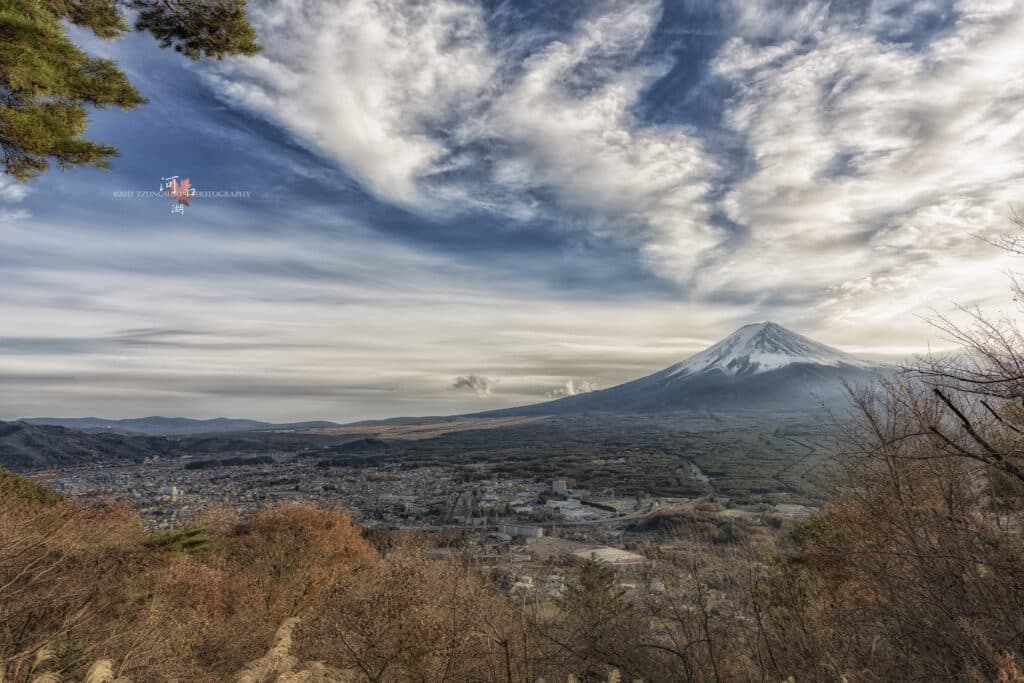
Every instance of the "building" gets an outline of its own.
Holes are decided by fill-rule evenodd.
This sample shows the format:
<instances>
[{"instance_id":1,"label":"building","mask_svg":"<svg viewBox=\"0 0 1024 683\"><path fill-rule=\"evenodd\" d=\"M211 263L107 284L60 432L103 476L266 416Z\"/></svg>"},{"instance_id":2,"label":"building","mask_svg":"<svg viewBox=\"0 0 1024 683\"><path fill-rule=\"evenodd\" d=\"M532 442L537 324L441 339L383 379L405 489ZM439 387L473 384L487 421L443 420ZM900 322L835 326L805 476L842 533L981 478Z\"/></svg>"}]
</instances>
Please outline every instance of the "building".
<instances>
[{"instance_id":1,"label":"building","mask_svg":"<svg viewBox=\"0 0 1024 683\"><path fill-rule=\"evenodd\" d=\"M512 537L539 538L544 535L544 529L540 527L509 525L498 525L498 531L503 534L506 534Z\"/></svg>"},{"instance_id":2,"label":"building","mask_svg":"<svg viewBox=\"0 0 1024 683\"><path fill-rule=\"evenodd\" d=\"M566 480L562 479L558 479L551 482L551 489L554 494L561 495L567 495L567 484Z\"/></svg>"}]
</instances>

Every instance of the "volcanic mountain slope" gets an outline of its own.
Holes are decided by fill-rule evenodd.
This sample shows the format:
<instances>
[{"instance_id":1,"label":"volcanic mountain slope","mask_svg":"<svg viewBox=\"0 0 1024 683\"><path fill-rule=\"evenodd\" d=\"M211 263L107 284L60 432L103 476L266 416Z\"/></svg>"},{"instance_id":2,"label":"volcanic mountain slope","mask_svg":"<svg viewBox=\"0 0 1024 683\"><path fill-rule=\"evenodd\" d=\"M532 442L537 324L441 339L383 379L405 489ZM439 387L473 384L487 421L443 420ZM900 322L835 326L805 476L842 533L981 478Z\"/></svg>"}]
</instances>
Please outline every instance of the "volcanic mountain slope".
<instances>
[{"instance_id":1,"label":"volcanic mountain slope","mask_svg":"<svg viewBox=\"0 0 1024 683\"><path fill-rule=\"evenodd\" d=\"M791 331L773 322L763 322L745 326L702 352L654 374L611 388L568 397L544 403L485 413L489 415L556 415L595 411L618 412L654 412L679 409L764 409L783 410L804 409L837 404L845 399L844 382L855 385L867 382L886 370L885 366L870 363Z\"/></svg>"}]
</instances>

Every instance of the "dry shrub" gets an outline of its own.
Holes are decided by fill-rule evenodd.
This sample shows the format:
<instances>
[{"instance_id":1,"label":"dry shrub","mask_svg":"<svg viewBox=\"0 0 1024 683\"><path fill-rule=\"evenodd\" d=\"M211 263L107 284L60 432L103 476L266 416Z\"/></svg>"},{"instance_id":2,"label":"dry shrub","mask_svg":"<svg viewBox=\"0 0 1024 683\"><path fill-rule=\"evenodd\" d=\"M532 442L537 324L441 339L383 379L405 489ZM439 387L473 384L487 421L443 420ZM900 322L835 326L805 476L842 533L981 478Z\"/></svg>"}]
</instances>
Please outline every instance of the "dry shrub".
<instances>
[{"instance_id":1,"label":"dry shrub","mask_svg":"<svg viewBox=\"0 0 1024 683\"><path fill-rule=\"evenodd\" d=\"M1020 452L1024 439L1013 446L1005 428L976 412L986 410L964 394L955 394L955 411L950 408L952 398L916 381L856 392L857 417L846 431L844 462L851 484L839 493L826 513L801 528L795 536L801 547L794 563L784 564L761 589L758 618L763 623L764 665L775 674L817 679L845 677L848 681L961 680L974 675L988 681L1008 676L1024 652L1024 555L1019 514L1003 508L991 494L993 477L1004 473L978 459L960 454L976 438L1007 447L1006 453Z\"/></svg>"},{"instance_id":2,"label":"dry shrub","mask_svg":"<svg viewBox=\"0 0 1024 683\"><path fill-rule=\"evenodd\" d=\"M0 497L0 668L5 668L8 680L26 680L32 672L64 672L89 664L93 653L123 641L141 629L130 595L121 590L122 577L131 572L138 559L135 552L146 535L139 518L123 507L107 506L85 508L51 497L40 497L32 487L9 486Z\"/></svg>"},{"instance_id":3,"label":"dry shrub","mask_svg":"<svg viewBox=\"0 0 1024 683\"><path fill-rule=\"evenodd\" d=\"M344 512L306 507L270 508L242 522L216 511L210 513L211 527L150 535L136 514L119 506L84 506L60 500L42 500L29 488L30 495L0 496L0 668L7 681L22 681L43 673L82 678L90 664L103 657L118 662L115 673L139 680L220 680L265 650L267 642L283 619L310 609L337 580L358 565L372 561L374 554Z\"/></svg>"},{"instance_id":4,"label":"dry shrub","mask_svg":"<svg viewBox=\"0 0 1024 683\"><path fill-rule=\"evenodd\" d=\"M383 561L351 573L322 596L320 610L302 626L300 650L304 656L359 671L366 680L528 680L531 657L525 646L523 633L514 633L515 615L511 605L492 586L486 585L473 569L457 561L437 562L426 560L419 547L407 547L391 553Z\"/></svg>"},{"instance_id":5,"label":"dry shrub","mask_svg":"<svg viewBox=\"0 0 1024 683\"><path fill-rule=\"evenodd\" d=\"M159 611L171 616L166 635L178 643L178 648L190 654L191 664L220 677L261 655L278 626L288 618L307 614L338 580L375 556L347 515L339 510L327 510L309 506L287 506L262 510L248 519L222 525L217 533L211 535L213 547L209 551L181 558L162 567L153 577Z\"/></svg>"},{"instance_id":6,"label":"dry shrub","mask_svg":"<svg viewBox=\"0 0 1024 683\"><path fill-rule=\"evenodd\" d=\"M644 671L646 680L705 681L761 680L761 672L758 663L759 640L755 623L751 617L750 599L756 588L775 571L761 547L750 543L740 543L724 546L706 538L694 535L673 551L656 555L657 562L645 577L646 581L659 583L664 589L645 595L645 613L650 615L654 626L645 647Z\"/></svg>"}]
</instances>

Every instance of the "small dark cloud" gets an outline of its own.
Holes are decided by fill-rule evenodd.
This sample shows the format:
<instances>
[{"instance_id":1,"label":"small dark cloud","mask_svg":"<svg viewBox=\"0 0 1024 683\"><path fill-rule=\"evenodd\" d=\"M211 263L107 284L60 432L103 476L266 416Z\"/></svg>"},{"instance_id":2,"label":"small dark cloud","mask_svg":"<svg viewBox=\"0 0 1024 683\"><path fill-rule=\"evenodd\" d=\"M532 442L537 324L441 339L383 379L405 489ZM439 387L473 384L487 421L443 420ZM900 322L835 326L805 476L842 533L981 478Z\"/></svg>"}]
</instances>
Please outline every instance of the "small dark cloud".
<instances>
[{"instance_id":1,"label":"small dark cloud","mask_svg":"<svg viewBox=\"0 0 1024 683\"><path fill-rule=\"evenodd\" d=\"M498 383L497 379L472 374L465 376L457 376L451 386L451 390L474 393L480 397L486 397L490 396L494 387Z\"/></svg>"}]
</instances>

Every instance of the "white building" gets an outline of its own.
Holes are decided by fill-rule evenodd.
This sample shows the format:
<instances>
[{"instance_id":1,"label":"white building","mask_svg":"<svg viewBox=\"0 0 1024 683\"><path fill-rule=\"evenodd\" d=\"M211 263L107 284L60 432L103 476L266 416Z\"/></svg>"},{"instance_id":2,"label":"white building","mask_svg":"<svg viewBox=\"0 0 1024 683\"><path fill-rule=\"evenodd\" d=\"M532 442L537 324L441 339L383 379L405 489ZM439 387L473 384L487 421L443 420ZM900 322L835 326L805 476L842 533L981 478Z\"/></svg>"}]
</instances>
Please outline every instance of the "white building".
<instances>
[{"instance_id":1,"label":"white building","mask_svg":"<svg viewBox=\"0 0 1024 683\"><path fill-rule=\"evenodd\" d=\"M541 538L544 534L544 529L540 527L509 525L498 525L499 532L513 537L518 536L528 538Z\"/></svg>"}]
</instances>

